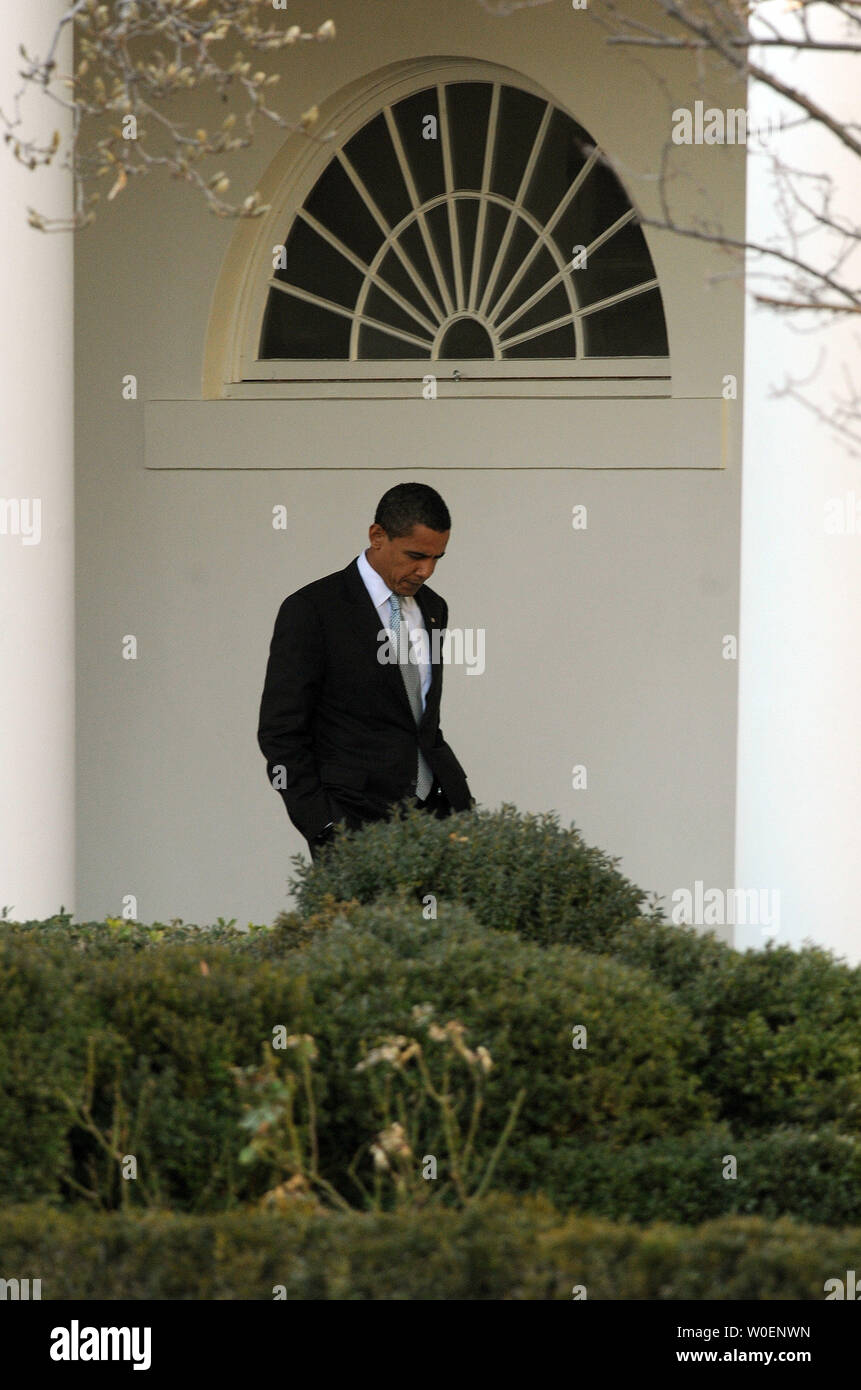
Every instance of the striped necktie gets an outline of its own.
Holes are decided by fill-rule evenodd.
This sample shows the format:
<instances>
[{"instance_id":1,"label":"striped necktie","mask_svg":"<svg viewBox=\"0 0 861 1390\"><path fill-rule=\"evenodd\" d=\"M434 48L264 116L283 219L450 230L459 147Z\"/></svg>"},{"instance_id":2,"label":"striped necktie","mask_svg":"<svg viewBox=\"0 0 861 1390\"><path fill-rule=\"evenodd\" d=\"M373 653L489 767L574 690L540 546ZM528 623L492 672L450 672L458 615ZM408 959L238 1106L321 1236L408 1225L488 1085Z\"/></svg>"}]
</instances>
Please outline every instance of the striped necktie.
<instances>
[{"instance_id":1,"label":"striped necktie","mask_svg":"<svg viewBox=\"0 0 861 1390\"><path fill-rule=\"evenodd\" d=\"M409 634L406 622L402 620L399 596L393 593L389 598L394 647L412 712L417 726L422 718L421 676L418 665L410 660ZM429 794L433 783L433 773L422 753L418 750L417 771L415 793L418 799L425 800Z\"/></svg>"}]
</instances>

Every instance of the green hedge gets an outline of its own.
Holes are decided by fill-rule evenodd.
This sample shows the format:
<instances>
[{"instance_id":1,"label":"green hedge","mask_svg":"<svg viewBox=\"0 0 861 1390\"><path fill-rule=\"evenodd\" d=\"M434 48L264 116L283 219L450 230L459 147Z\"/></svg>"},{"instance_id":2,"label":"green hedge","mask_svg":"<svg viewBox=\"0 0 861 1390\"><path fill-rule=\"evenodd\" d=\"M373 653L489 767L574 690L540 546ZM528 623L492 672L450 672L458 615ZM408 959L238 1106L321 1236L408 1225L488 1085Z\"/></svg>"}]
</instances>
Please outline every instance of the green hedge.
<instances>
[{"instance_id":1,"label":"green hedge","mask_svg":"<svg viewBox=\"0 0 861 1390\"><path fill-rule=\"evenodd\" d=\"M41 944L57 944L63 956L70 950L100 956L125 956L132 952L186 943L197 945L225 945L234 950L253 955L272 956L274 941L271 925L250 923L244 926L221 919L215 924L198 925L175 919L170 923L148 923L112 917L103 921L74 922L70 913L62 912L50 918L24 921L0 920L0 939L12 939L23 934L34 934Z\"/></svg>"},{"instance_id":2,"label":"green hedge","mask_svg":"<svg viewBox=\"0 0 861 1390\"><path fill-rule=\"evenodd\" d=\"M237 1168L239 1106L230 1067L259 1060L261 1038L270 1034L272 1020L290 1017L300 1006L301 983L277 961L264 962L226 945L163 944L154 950L116 949L106 928L104 945L70 950L58 935L43 939L38 930L0 930L0 1201L27 1200L36 1195L73 1197L84 1186L109 1205L120 1197L117 1167L62 1099L89 1106L94 1127L108 1133L116 1121L119 1148L138 1157L141 1177L131 1192L190 1209L221 1206L261 1189L263 1178ZM92 1074L88 1081L92 1040Z\"/></svg>"},{"instance_id":3,"label":"green hedge","mask_svg":"<svg viewBox=\"0 0 861 1390\"><path fill-rule=\"evenodd\" d=\"M280 1177L275 1168L240 1166L240 1107L231 1066L253 1066L276 1023L317 1038L321 1153L326 1176L354 1199L345 1168L376 1127L366 1079L354 1073L356 1060L385 1033L414 1034L411 1006L432 1001L440 1022L456 1016L493 1057L478 1151L488 1154L521 1085L528 1093L517 1127L495 1173L495 1187L518 1193L543 1192L558 1205L612 1216L692 1222L738 1210L835 1224L859 1220L859 1141L846 1133L856 1119L850 1104L835 1114L857 1079L850 1033L856 975L820 953L739 953L682 929L640 920L619 930L616 959L562 946L545 947L482 927L465 906L441 901L438 920L427 920L412 895L364 905L327 903L314 915L285 917L276 930L85 924L69 943L61 922L0 928L0 1200L75 1199L91 1188L103 1203L154 1201L188 1211L220 1210L257 1198ZM91 1119L104 1132L119 1120L119 1147L139 1158L139 1182L121 1186L116 1167L57 1095L84 1100L89 1038L94 1040ZM423 1152L439 1153L444 1146L435 1115L426 1115ZM736 1052L738 1041L764 1019L770 1023L755 1053ZM760 1132L749 1077L761 1085L772 1130ZM720 1177L720 1158L729 1151L740 1160L737 1180ZM588 1027L588 1049L573 1051L570 1031L576 1023ZM739 1123L732 1104L741 1086L749 1100ZM797 1128L798 1114L820 1128L809 1136Z\"/></svg>"},{"instance_id":4,"label":"green hedge","mask_svg":"<svg viewBox=\"0 0 861 1390\"><path fill-rule=\"evenodd\" d=\"M861 968L850 968L822 949L768 945L764 950L740 952L692 928L644 920L627 924L617 933L610 948L614 958L647 970L653 979L672 990L697 1020L707 1047L701 1073L704 1086L717 1101L722 1115L740 1132L786 1125L816 1126L837 1123L843 1131L861 1134Z\"/></svg>"},{"instance_id":5,"label":"green hedge","mask_svg":"<svg viewBox=\"0 0 861 1390\"><path fill-rule=\"evenodd\" d=\"M428 893L443 901L462 901L471 907L481 923L498 930L511 930L542 944L563 943L602 950L622 926L643 914L647 895L616 870L617 861L585 844L577 831L560 829L556 815L523 815L507 804L499 812L471 811L440 820L413 809L389 821L368 824L359 832L338 832L331 850L313 865L297 855L295 876L291 883L301 915L307 916L323 906L327 896L366 903L399 888L419 902Z\"/></svg>"},{"instance_id":6,"label":"green hedge","mask_svg":"<svg viewBox=\"0 0 861 1390\"><path fill-rule=\"evenodd\" d=\"M410 1213L315 1215L299 1209L282 1214L248 1212L207 1215L66 1213L28 1205L0 1211L0 1260L7 1275L42 1280L42 1300L191 1299L272 1299L278 1285L290 1300L570 1300L576 1284L593 1300L821 1300L826 1280L857 1267L861 1228L836 1231L734 1216L690 1229L661 1224L645 1230L590 1217L561 1217L545 1202L495 1196L463 1212L436 1209Z\"/></svg>"},{"instance_id":7,"label":"green hedge","mask_svg":"<svg viewBox=\"0 0 861 1390\"><path fill-rule=\"evenodd\" d=\"M620 1146L704 1123L714 1112L696 1077L697 1035L692 1018L641 971L564 946L540 947L510 934L487 931L462 904L441 903L439 920L425 921L417 904L397 899L344 909L345 922L321 933L296 955L306 976L309 999L302 1029L315 1034L327 1060L326 1114L333 1131L332 1164L338 1152L353 1152L358 1138L355 1121L365 1089L351 1069L363 1043L374 1043L381 1033L412 1034L411 1007L430 1000L440 1021L456 1017L466 1026L470 1043L486 1045L495 1063L488 1085L480 1143L491 1146L520 1087L528 1093L515 1133L497 1169L497 1184L523 1191L544 1181L532 1150L599 1140ZM572 1027L585 1025L589 1044L585 1050L572 1049ZM441 1135L430 1128L425 1151L437 1153Z\"/></svg>"},{"instance_id":8,"label":"green hedge","mask_svg":"<svg viewBox=\"0 0 861 1390\"><path fill-rule=\"evenodd\" d=\"M861 1134L861 968L849 968L824 950L768 946L758 951L738 952L708 933L662 921L657 911L641 912L645 895L616 871L615 861L584 845L576 830L561 830L554 816L521 816L510 806L499 812L464 813L440 822L419 812L339 836L327 855L313 864L300 863L293 883L300 916L318 911L328 895L367 903L397 887L417 902L428 892L441 902L459 899L470 905L481 923L543 943L565 942L647 970L655 981L671 991L697 1021L705 1047L699 1075L719 1114L739 1134L786 1125L813 1127L838 1123L843 1131Z\"/></svg>"},{"instance_id":9,"label":"green hedge","mask_svg":"<svg viewBox=\"0 0 861 1390\"><path fill-rule=\"evenodd\" d=\"M645 1224L660 1220L689 1225L729 1214L755 1214L770 1219L791 1215L796 1220L831 1226L861 1225L861 1140L832 1129L810 1132L788 1128L750 1137L733 1137L726 1126L626 1147L622 1152L610 1152L606 1145L587 1144L572 1151L549 1145L543 1163L547 1191L552 1191L557 1207ZM737 1163L736 1178L724 1178L724 1156L733 1155Z\"/></svg>"},{"instance_id":10,"label":"green hedge","mask_svg":"<svg viewBox=\"0 0 861 1390\"><path fill-rule=\"evenodd\" d=\"M240 1108L230 1067L256 1064L275 1024L316 1037L319 1051L321 1153L327 1175L341 1187L349 1159L373 1134L367 1079L353 1070L364 1051L388 1033L414 1033L412 1006L431 1001L440 1023L455 1017L466 1026L470 1043L488 1046L495 1064L489 1080L478 1150L490 1153L520 1086L528 1090L515 1135L498 1172L499 1182L520 1189L535 1176L530 1149L541 1138L558 1143L608 1140L617 1146L702 1125L713 1111L695 1075L696 1030L687 1012L640 970L564 947L542 948L508 933L488 932L463 905L444 904L439 921L425 921L415 905L399 901L347 908L299 950L291 948L290 929L270 934L268 959L205 941L104 953L98 948L72 951L32 930L0 933L0 1036L8 1041L16 1027L20 1065L0 1080L0 1196L9 1201L89 1187L110 1203L119 1199L116 1165L104 1157L82 1124L73 1124L56 1098L56 1088L83 1099L88 1037L96 1039L91 1110L97 1126L106 1131L119 1112L126 1119L121 1146L139 1159L140 1183L133 1191L189 1211L216 1208L258 1195L270 1174L237 1168ZM588 1049L573 1051L570 1030L580 1023L588 1028ZM425 1151L439 1154L443 1138L429 1121Z\"/></svg>"},{"instance_id":11,"label":"green hedge","mask_svg":"<svg viewBox=\"0 0 861 1390\"><path fill-rule=\"evenodd\" d=\"M859 1135L861 1131L861 973L817 949L737 952L710 936L663 922L609 859L548 817L521 816L506 807L437 821L418 812L344 836L317 864L301 866L296 883L300 911L282 914L274 928L123 922L73 924L66 913L42 923L0 923L0 1201L79 1200L88 1189L106 1206L148 1201L190 1212L221 1211L256 1199L280 1177L275 1168L240 1166L240 1106L232 1067L254 1067L276 1024L317 1038L321 1156L325 1175L353 1198L346 1166L376 1127L366 1076L356 1075L355 1062L386 1033L415 1034L412 1006L430 1001L440 1022L456 1017L493 1056L478 1147L486 1158L521 1087L528 1093L514 1133L495 1172L494 1186L516 1194L543 1193L558 1206L646 1221L658 1218L692 1223L736 1211L836 1223L858 1220ZM91 1131L112 1129L117 1147L139 1158L139 1182L124 1185ZM436 1115L428 1110L422 1132L424 1152L439 1153L443 1145ZM720 1158L729 1151L740 1160L735 1182L720 1177ZM571 1029L587 1026L588 1049L571 1049ZM422 905L428 893L436 900L437 919L426 920ZM79 1105L76 1118L61 1097Z\"/></svg>"}]
</instances>

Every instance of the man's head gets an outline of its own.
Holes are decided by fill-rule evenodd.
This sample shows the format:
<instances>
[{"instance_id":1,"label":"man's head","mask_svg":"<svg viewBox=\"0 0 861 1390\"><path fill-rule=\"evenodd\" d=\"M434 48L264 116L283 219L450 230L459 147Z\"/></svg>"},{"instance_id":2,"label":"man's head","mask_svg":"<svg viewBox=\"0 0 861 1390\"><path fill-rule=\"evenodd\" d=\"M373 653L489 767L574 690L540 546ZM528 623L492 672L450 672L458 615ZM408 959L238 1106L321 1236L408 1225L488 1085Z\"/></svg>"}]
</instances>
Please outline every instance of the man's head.
<instances>
[{"instance_id":1,"label":"man's head","mask_svg":"<svg viewBox=\"0 0 861 1390\"><path fill-rule=\"evenodd\" d=\"M369 529L370 548L367 553L368 562L379 573L391 590L401 596L412 596L433 573L437 561L444 553L450 535L451 518L444 501L434 489L422 483L408 483L395 486L386 492L378 503L374 522Z\"/></svg>"}]
</instances>

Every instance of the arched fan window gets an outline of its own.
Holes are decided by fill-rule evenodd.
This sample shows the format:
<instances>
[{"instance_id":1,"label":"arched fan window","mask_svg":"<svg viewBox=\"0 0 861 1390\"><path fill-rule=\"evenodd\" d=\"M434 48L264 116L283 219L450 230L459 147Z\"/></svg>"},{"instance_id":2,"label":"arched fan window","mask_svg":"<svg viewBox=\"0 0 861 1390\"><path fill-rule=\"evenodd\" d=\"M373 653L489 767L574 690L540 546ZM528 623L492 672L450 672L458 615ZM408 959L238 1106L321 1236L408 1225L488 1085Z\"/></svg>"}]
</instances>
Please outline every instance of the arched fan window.
<instances>
[{"instance_id":1,"label":"arched fan window","mask_svg":"<svg viewBox=\"0 0 861 1390\"><path fill-rule=\"evenodd\" d=\"M648 247L627 194L585 130L548 98L508 80L456 80L427 83L383 106L340 141L284 232L284 264L271 275L258 346L257 359L360 362L390 360L511 362L540 359L665 357L669 351L661 295Z\"/></svg>"}]
</instances>

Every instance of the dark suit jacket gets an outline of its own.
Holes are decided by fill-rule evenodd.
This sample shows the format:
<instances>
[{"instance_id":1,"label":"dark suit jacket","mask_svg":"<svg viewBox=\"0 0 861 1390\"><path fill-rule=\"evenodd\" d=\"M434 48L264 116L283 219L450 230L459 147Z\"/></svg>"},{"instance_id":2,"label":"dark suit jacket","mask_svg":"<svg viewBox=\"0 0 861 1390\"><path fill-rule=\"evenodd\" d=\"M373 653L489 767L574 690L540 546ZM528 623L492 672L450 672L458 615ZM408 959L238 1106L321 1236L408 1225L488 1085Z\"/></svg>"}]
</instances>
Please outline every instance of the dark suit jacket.
<instances>
[{"instance_id":1,"label":"dark suit jacket","mask_svg":"<svg viewBox=\"0 0 861 1390\"><path fill-rule=\"evenodd\" d=\"M378 662L380 618L354 560L345 569L310 583L285 599L276 618L260 709L258 743L266 759L268 777L280 792L292 823L310 840L330 822L344 819L344 813L362 820L384 818L391 803L407 795L415 776L419 744L453 810L464 810L473 804L465 772L444 739L439 724L443 669L441 648L436 662L431 640L432 677L421 722L417 728L398 664ZM430 640L436 628L444 631L447 620L446 602L425 584L415 594Z\"/></svg>"}]
</instances>

